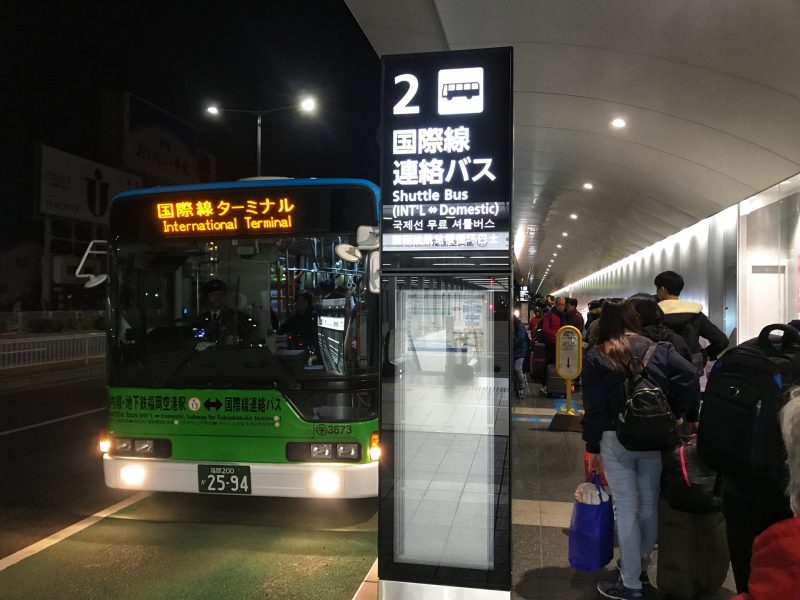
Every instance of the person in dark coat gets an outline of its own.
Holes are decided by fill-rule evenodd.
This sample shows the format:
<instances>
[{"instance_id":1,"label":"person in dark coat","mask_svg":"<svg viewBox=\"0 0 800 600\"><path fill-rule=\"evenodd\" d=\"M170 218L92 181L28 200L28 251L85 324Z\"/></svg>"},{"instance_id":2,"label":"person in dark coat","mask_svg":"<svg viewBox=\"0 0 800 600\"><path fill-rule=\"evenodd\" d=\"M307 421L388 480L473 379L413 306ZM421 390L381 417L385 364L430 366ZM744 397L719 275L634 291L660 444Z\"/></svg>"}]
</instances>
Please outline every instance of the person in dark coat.
<instances>
[{"instance_id":1,"label":"person in dark coat","mask_svg":"<svg viewBox=\"0 0 800 600\"><path fill-rule=\"evenodd\" d=\"M514 337L513 342L513 368L517 393L517 397L523 397L526 393L526 377L523 369L523 365L528 353L530 346L530 340L527 333L526 327L518 317L514 315L513 322Z\"/></svg>"},{"instance_id":2,"label":"person in dark coat","mask_svg":"<svg viewBox=\"0 0 800 600\"><path fill-rule=\"evenodd\" d=\"M661 456L660 451L630 451L620 443L615 430L615 419L625 399L626 377L641 368L641 359L654 343L640 334L639 318L630 301L606 302L595 326L597 341L587 352L582 373L584 386L583 398L585 414L582 420L583 437L589 457L589 468L605 475L610 486L615 507L617 534L620 551L620 578L612 585L598 583L598 591L605 597L625 600L642 598L642 587L650 584L646 572L657 535L657 507L660 490ZM670 343L658 342L651 359L646 368L648 376L665 390L674 415L679 419L699 401L699 381L696 369L676 352Z\"/></svg>"},{"instance_id":3,"label":"person in dark coat","mask_svg":"<svg viewBox=\"0 0 800 600\"><path fill-rule=\"evenodd\" d=\"M644 293L640 293L628 298L639 316L642 335L655 342L663 342L670 343L679 354L691 364L692 356L688 345L682 337L663 324L664 315L655 297ZM687 411L686 418L695 427L699 418L700 402Z\"/></svg>"},{"instance_id":4,"label":"person in dark coat","mask_svg":"<svg viewBox=\"0 0 800 600\"><path fill-rule=\"evenodd\" d=\"M800 456L800 388L793 388L790 399L781 411L781 430L788 457L789 477L788 495L793 515L772 525L756 537L752 545L752 554L747 591L735 596L733 600L768 600L800 597Z\"/></svg>"},{"instance_id":5,"label":"person in dark coat","mask_svg":"<svg viewBox=\"0 0 800 600\"><path fill-rule=\"evenodd\" d=\"M577 310L578 300L574 298L568 297L565 300L565 312L562 321L562 325L568 325L576 327L583 336L584 326L584 319L580 312Z\"/></svg>"},{"instance_id":6,"label":"person in dark coat","mask_svg":"<svg viewBox=\"0 0 800 600\"><path fill-rule=\"evenodd\" d=\"M205 333L205 339L210 342L223 342L227 344L232 344L246 342L252 342L255 333L253 321L243 313L227 305L227 285L221 279L211 279L202 286L205 297L207 310L200 317Z\"/></svg>"},{"instance_id":7,"label":"person in dark coat","mask_svg":"<svg viewBox=\"0 0 800 600\"><path fill-rule=\"evenodd\" d=\"M279 335L288 334L290 349L307 349L310 354L316 355L318 346L318 332L317 313L312 306L312 295L306 292L298 293L295 299L295 312L286 322L279 327L277 331Z\"/></svg>"},{"instance_id":8,"label":"person in dark coat","mask_svg":"<svg viewBox=\"0 0 800 600\"><path fill-rule=\"evenodd\" d=\"M660 307L664 314L664 324L685 339L692 355L692 361L698 371L702 371L708 360L716 360L719 354L725 350L729 343L728 337L718 328L714 325L702 311L703 306L699 303L680 300L679 296L684 287L684 281L681 275L672 271L665 271L656 276L654 283ZM700 336L710 343L705 349L701 347L699 340Z\"/></svg>"}]
</instances>

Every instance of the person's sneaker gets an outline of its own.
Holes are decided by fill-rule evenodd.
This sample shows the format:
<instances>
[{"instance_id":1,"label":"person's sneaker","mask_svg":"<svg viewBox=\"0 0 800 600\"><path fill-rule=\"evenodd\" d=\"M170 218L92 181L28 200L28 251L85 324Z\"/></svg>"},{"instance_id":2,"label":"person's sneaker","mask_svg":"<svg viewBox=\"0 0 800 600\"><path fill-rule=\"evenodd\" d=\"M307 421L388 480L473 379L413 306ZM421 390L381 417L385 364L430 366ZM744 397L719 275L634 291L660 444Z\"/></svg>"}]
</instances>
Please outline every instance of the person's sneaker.
<instances>
[{"instance_id":1,"label":"person's sneaker","mask_svg":"<svg viewBox=\"0 0 800 600\"><path fill-rule=\"evenodd\" d=\"M640 576L640 581L643 588L651 588L653 587L646 569L642 569ZM618 559L615 566L619 574L618 576L621 580L621 567Z\"/></svg>"},{"instance_id":2,"label":"person's sneaker","mask_svg":"<svg viewBox=\"0 0 800 600\"><path fill-rule=\"evenodd\" d=\"M604 597L616 600L640 600L643 598L643 594L642 590L635 590L624 586L620 577L614 584L602 583L603 582L597 584L597 591Z\"/></svg>"}]
</instances>

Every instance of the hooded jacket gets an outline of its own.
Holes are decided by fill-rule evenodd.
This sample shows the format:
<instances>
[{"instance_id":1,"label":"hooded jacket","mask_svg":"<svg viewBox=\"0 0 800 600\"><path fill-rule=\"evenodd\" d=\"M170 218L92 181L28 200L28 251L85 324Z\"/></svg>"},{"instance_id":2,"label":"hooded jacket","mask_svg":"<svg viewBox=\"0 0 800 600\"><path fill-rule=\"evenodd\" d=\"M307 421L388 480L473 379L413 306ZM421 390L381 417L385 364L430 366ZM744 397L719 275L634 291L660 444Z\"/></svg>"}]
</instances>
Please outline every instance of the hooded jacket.
<instances>
[{"instance_id":1,"label":"hooded jacket","mask_svg":"<svg viewBox=\"0 0 800 600\"><path fill-rule=\"evenodd\" d=\"M676 299L668 299L658 303L664 314L664 324L678 334L685 340L694 359L695 365L701 368L708 359L716 360L718 356L728 346L729 341L726 335L712 323L702 311L702 305L698 303ZM704 349L700 346L699 337L705 338L710 344Z\"/></svg>"},{"instance_id":2,"label":"hooded jacket","mask_svg":"<svg viewBox=\"0 0 800 600\"><path fill-rule=\"evenodd\" d=\"M737 595L731 600L800 600L800 517L794 517L775 524L756 537L753 546L748 592Z\"/></svg>"},{"instance_id":3,"label":"hooded jacket","mask_svg":"<svg viewBox=\"0 0 800 600\"><path fill-rule=\"evenodd\" d=\"M587 352L582 373L584 414L582 421L583 439L586 443L586 450L591 453L600 453L600 440L604 431L615 430L615 417L625 400L625 375L615 369L609 360L600 353L598 346L594 346ZM666 392L669 403L675 417L679 418L699 402L699 377L696 369L676 352L670 343L658 342L657 347L647 367L647 375ZM642 357L653 342L644 337L637 335L629 338L632 355L636 357Z\"/></svg>"}]
</instances>

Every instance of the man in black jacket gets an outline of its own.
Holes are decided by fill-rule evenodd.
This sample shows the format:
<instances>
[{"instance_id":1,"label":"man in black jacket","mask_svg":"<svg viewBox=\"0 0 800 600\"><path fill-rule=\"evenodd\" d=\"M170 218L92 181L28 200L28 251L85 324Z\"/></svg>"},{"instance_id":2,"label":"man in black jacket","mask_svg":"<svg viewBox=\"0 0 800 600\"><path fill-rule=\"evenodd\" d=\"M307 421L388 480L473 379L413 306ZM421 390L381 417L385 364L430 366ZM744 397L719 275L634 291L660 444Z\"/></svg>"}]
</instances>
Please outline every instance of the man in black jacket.
<instances>
[{"instance_id":1,"label":"man in black jacket","mask_svg":"<svg viewBox=\"0 0 800 600\"><path fill-rule=\"evenodd\" d=\"M692 363L701 372L709 359L715 360L721 352L727 348L729 341L726 335L710 321L702 311L702 305L698 303L680 300L679 296L684 287L684 281L681 275L672 271L665 271L656 276L654 283L656 287L656 294L659 300L659 306L664 314L663 323L683 338L689 347L692 357ZM704 338L710 343L704 350L698 341L700 337Z\"/></svg>"}]
</instances>

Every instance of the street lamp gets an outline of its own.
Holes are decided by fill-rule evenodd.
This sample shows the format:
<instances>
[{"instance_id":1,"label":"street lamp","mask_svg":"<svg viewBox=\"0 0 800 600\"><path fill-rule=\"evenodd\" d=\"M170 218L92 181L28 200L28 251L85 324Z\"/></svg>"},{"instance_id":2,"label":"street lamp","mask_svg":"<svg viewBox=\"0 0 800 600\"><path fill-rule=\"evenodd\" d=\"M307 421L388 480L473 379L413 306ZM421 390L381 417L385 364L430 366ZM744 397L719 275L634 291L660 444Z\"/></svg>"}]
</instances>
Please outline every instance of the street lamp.
<instances>
[{"instance_id":1,"label":"street lamp","mask_svg":"<svg viewBox=\"0 0 800 600\"><path fill-rule=\"evenodd\" d=\"M259 110L241 109L221 108L214 104L207 106L206 111L213 116L217 116L223 112L242 113L256 115L257 119L257 176L261 177L262 129L262 116L269 113L292 109L296 109L304 113L314 113L316 110L316 99L310 96L305 96L296 103L291 105Z\"/></svg>"}]
</instances>

